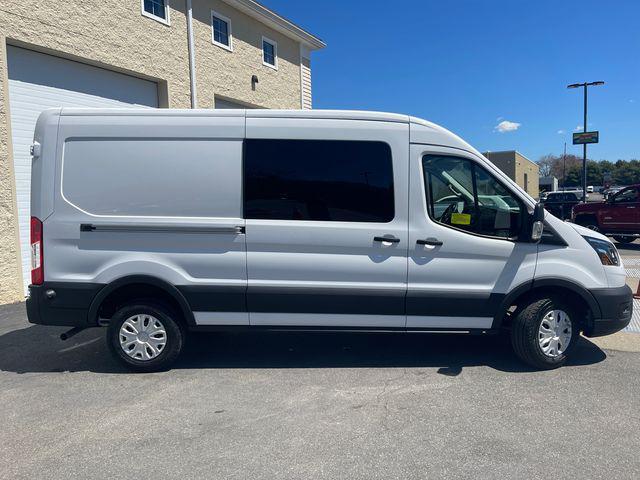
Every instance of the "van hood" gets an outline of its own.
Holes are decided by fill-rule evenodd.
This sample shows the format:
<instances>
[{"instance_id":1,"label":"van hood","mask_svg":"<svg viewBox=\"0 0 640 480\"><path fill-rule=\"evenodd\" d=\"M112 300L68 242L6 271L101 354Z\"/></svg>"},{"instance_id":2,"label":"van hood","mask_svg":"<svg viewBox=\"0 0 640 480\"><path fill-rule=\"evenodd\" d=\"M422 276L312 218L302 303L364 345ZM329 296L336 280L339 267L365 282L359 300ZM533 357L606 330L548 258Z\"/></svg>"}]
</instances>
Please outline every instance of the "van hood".
<instances>
[{"instance_id":1,"label":"van hood","mask_svg":"<svg viewBox=\"0 0 640 480\"><path fill-rule=\"evenodd\" d=\"M579 234L582 236L587 236L603 240L610 241L607 237L595 231L579 225L572 223L566 222Z\"/></svg>"}]
</instances>

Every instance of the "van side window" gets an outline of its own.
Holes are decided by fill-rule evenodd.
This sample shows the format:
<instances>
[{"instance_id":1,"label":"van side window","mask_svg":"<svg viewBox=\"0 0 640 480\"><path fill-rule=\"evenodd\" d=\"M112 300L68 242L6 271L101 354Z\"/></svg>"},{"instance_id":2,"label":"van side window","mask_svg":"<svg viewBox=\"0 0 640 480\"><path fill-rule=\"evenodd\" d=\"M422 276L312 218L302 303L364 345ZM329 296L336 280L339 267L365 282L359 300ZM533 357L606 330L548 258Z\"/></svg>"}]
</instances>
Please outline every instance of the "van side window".
<instances>
[{"instance_id":1,"label":"van side window","mask_svg":"<svg viewBox=\"0 0 640 480\"><path fill-rule=\"evenodd\" d=\"M427 200L427 209L432 219L447 226L469 232L493 237L516 238L521 231L523 206L519 199L515 197L496 179L474 162L460 157L437 155L425 155L422 161Z\"/></svg>"},{"instance_id":2,"label":"van side window","mask_svg":"<svg viewBox=\"0 0 640 480\"><path fill-rule=\"evenodd\" d=\"M394 191L391 149L386 143L369 141L283 140L261 139L249 139L245 141L244 168L244 214L246 219L261 219L387 223L394 219Z\"/></svg>"}]
</instances>

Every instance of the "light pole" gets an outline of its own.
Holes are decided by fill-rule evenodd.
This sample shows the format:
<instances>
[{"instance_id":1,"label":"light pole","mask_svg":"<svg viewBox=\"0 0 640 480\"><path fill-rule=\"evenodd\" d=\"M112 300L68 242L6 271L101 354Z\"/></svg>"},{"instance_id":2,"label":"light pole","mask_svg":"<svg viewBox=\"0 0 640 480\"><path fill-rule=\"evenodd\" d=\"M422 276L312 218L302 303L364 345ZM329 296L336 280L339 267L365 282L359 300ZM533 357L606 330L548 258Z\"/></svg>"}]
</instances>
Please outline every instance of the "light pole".
<instances>
[{"instance_id":1,"label":"light pole","mask_svg":"<svg viewBox=\"0 0 640 480\"><path fill-rule=\"evenodd\" d=\"M562 190L564 193L565 189L565 181L566 175L565 171L566 165L566 143L565 141L564 146L563 161L562 180Z\"/></svg>"},{"instance_id":2,"label":"light pole","mask_svg":"<svg viewBox=\"0 0 640 480\"><path fill-rule=\"evenodd\" d=\"M566 87L570 89L574 88L583 87L584 91L584 113L583 132L587 133L587 90L588 86L593 86L604 85L604 81L598 81L594 82L590 82L571 84ZM587 145L585 142L583 145L583 173L582 178L583 196L582 200L586 204L587 170L586 164L587 158Z\"/></svg>"}]
</instances>

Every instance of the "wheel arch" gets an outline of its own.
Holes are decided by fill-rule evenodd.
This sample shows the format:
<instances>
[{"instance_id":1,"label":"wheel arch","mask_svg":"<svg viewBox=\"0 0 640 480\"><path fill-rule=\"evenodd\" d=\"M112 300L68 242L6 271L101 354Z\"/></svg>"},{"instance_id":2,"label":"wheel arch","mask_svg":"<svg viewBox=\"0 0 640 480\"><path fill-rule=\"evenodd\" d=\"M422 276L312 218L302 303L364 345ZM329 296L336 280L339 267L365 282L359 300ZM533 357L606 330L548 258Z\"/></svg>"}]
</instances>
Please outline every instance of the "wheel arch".
<instances>
[{"instance_id":1,"label":"wheel arch","mask_svg":"<svg viewBox=\"0 0 640 480\"><path fill-rule=\"evenodd\" d=\"M600 223L597 214L593 212L586 212L584 213L577 213L575 217L575 223L582 226L586 226L592 222L599 227Z\"/></svg>"},{"instance_id":2,"label":"wheel arch","mask_svg":"<svg viewBox=\"0 0 640 480\"><path fill-rule=\"evenodd\" d=\"M544 295L556 296L560 295L578 307L584 308L585 312L590 315L592 319L601 317L601 313L600 308L596 300L589 290L577 283L569 280L556 278L541 278L530 281L515 288L506 296L495 315L493 322L493 328L496 329L502 327L508 311L514 306L519 306L533 298ZM587 326L589 320L586 317L582 323L583 327Z\"/></svg>"},{"instance_id":3,"label":"wheel arch","mask_svg":"<svg viewBox=\"0 0 640 480\"><path fill-rule=\"evenodd\" d=\"M188 327L196 325L194 316L190 306L183 294L173 285L166 281L156 277L145 275L129 275L131 276L122 277L115 280L106 285L100 290L91 303L88 314L88 322L91 324L98 324L100 309L108 300L113 298L120 293L126 292L134 286L144 286L148 287L155 292L161 294L160 300L168 300L169 305L178 309ZM127 297L135 297L135 294L131 294Z\"/></svg>"}]
</instances>

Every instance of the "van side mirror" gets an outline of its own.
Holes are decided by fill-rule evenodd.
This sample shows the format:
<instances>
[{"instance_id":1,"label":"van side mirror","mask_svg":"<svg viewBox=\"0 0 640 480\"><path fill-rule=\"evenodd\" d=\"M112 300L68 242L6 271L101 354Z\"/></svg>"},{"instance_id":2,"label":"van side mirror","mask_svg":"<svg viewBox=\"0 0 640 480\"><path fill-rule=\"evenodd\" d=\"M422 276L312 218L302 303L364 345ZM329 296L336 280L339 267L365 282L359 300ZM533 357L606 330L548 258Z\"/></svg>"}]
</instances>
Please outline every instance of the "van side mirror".
<instances>
[{"instance_id":1,"label":"van side mirror","mask_svg":"<svg viewBox=\"0 0 640 480\"><path fill-rule=\"evenodd\" d=\"M539 201L535 206L532 214L531 215L531 222L530 241L533 243L537 243L541 240L544 227L544 207Z\"/></svg>"}]
</instances>

